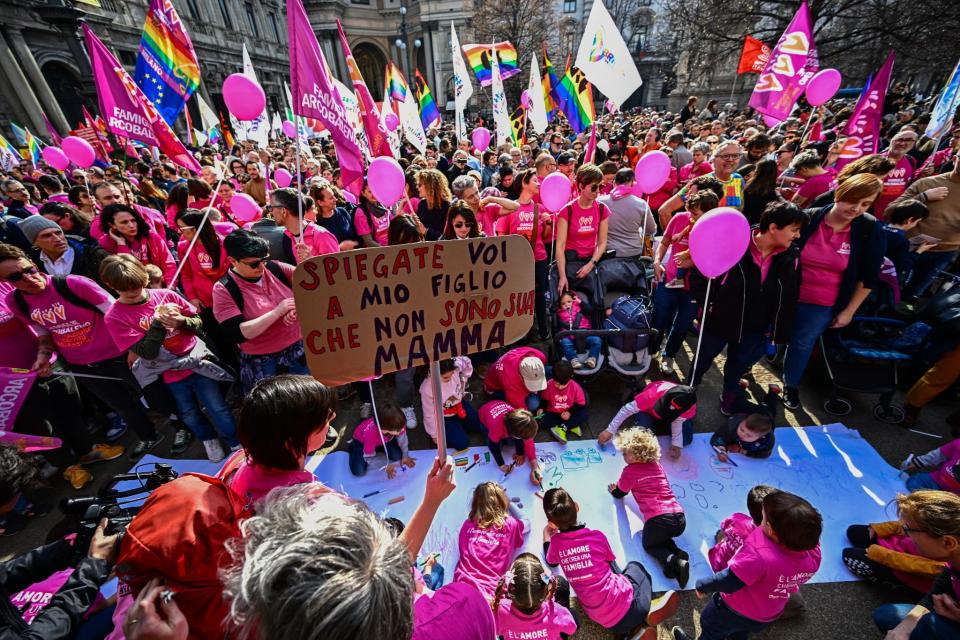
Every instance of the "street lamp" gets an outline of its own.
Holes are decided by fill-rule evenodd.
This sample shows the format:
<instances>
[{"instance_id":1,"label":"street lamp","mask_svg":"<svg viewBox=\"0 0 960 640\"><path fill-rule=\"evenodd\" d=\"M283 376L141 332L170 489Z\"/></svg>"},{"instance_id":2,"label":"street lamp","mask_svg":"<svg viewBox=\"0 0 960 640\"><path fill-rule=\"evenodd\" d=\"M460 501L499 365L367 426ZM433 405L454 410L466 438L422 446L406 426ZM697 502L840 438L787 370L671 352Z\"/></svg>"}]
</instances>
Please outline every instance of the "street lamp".
<instances>
[{"instance_id":1,"label":"street lamp","mask_svg":"<svg viewBox=\"0 0 960 640\"><path fill-rule=\"evenodd\" d=\"M400 50L403 61L404 73L409 83L410 73L410 61L407 49L407 42L408 38L406 17L407 11L407 7L402 5L399 9L401 18L400 23L400 37L395 40L395 46ZM414 49L419 49L424 43L418 38L414 40Z\"/></svg>"}]
</instances>

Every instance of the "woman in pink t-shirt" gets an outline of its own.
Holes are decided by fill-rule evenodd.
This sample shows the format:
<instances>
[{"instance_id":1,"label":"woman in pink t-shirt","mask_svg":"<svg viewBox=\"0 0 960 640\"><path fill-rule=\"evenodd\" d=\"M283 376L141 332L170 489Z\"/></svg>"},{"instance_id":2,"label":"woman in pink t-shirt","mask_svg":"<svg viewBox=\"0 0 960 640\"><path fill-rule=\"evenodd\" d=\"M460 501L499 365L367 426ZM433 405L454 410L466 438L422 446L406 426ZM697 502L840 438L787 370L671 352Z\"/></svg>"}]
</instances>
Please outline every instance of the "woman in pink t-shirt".
<instances>
[{"instance_id":1,"label":"woman in pink t-shirt","mask_svg":"<svg viewBox=\"0 0 960 640\"><path fill-rule=\"evenodd\" d=\"M113 254L123 253L132 255L145 264L152 264L160 268L164 275L165 283L169 286L174 286L172 279L176 272L177 267L164 238L146 222L142 215L132 207L121 204L113 204L104 208L100 216L99 222L104 235L98 240L105 250Z\"/></svg>"},{"instance_id":2,"label":"woman in pink t-shirt","mask_svg":"<svg viewBox=\"0 0 960 640\"><path fill-rule=\"evenodd\" d=\"M808 150L795 156L790 166L796 172L796 176L804 179L803 183L793 195L791 201L798 206L803 207L814 200L822 194L827 192L835 186L835 174L822 166L823 161L815 150Z\"/></svg>"},{"instance_id":3,"label":"woman in pink t-shirt","mask_svg":"<svg viewBox=\"0 0 960 640\"><path fill-rule=\"evenodd\" d=\"M603 178L601 170L593 164L585 164L577 171L576 182L580 195L563 209L557 219L556 255L559 277L559 293L569 289L567 263L573 261L587 261L574 274L575 280L582 280L593 270L606 250L609 212L608 208L597 201Z\"/></svg>"},{"instance_id":4,"label":"woman in pink t-shirt","mask_svg":"<svg viewBox=\"0 0 960 640\"><path fill-rule=\"evenodd\" d=\"M354 224L357 234L361 239L364 247L386 246L388 242L388 230L394 214L391 210L382 206L376 198L365 181L360 200L359 205L354 214Z\"/></svg>"}]
</instances>

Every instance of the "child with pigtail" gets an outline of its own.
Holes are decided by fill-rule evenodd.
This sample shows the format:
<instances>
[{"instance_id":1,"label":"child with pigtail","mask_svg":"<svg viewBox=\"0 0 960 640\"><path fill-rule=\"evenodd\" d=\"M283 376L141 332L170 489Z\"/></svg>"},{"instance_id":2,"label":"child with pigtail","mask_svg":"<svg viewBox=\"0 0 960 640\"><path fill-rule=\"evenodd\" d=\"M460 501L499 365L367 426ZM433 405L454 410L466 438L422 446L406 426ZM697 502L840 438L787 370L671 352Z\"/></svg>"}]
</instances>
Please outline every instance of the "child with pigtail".
<instances>
[{"instance_id":1,"label":"child with pigtail","mask_svg":"<svg viewBox=\"0 0 960 640\"><path fill-rule=\"evenodd\" d=\"M507 640L522 638L535 638L547 640L566 639L577 631L579 624L576 615L569 609L570 590L569 583L562 577L553 575L547 571L537 556L530 553L523 553L516 558L510 568L496 586L492 606L496 620L497 635Z\"/></svg>"}]
</instances>

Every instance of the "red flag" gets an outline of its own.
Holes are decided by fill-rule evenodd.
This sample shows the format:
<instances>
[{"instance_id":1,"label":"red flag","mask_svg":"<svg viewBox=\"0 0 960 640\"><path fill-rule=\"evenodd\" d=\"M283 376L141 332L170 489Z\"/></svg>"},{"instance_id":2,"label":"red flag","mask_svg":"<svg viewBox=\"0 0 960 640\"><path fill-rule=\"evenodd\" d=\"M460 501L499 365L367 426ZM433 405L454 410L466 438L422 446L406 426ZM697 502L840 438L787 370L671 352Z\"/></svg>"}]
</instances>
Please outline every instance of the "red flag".
<instances>
[{"instance_id":1,"label":"red flag","mask_svg":"<svg viewBox=\"0 0 960 640\"><path fill-rule=\"evenodd\" d=\"M738 66L737 74L751 73L758 73L762 72L768 60L771 53L771 48L761 41L747 34L744 41Z\"/></svg>"}]
</instances>

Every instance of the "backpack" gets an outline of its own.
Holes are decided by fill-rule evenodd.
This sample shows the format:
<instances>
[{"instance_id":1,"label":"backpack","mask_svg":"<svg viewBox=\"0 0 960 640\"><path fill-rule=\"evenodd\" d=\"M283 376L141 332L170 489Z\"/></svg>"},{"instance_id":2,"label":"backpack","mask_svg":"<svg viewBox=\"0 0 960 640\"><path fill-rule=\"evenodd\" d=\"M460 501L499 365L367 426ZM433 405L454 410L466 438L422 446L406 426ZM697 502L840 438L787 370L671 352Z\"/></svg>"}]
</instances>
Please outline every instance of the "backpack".
<instances>
[{"instance_id":1,"label":"backpack","mask_svg":"<svg viewBox=\"0 0 960 640\"><path fill-rule=\"evenodd\" d=\"M651 328L650 319L649 303L647 299L641 297L621 296L612 303L610 308L611 312L604 322L604 329L619 330L643 330ZM624 352L634 352L645 348L649 338L643 336L610 334L606 337L608 344L612 347Z\"/></svg>"},{"instance_id":2,"label":"backpack","mask_svg":"<svg viewBox=\"0 0 960 640\"><path fill-rule=\"evenodd\" d=\"M219 281L226 289L230 295L238 309L242 314L244 307L244 302L242 294L238 285L234 279L230 276L228 271ZM286 274L279 265L274 261L270 260L265 263L265 268L287 287L292 287L292 283Z\"/></svg>"},{"instance_id":3,"label":"backpack","mask_svg":"<svg viewBox=\"0 0 960 640\"><path fill-rule=\"evenodd\" d=\"M57 293L68 302L78 307L84 308L102 316L103 312L96 306L84 299L78 296L69 286L67 276L61 276L57 275L51 277L52 284ZM28 317L30 316L29 308L21 290L14 290L13 297L14 302L23 316Z\"/></svg>"}]
</instances>

